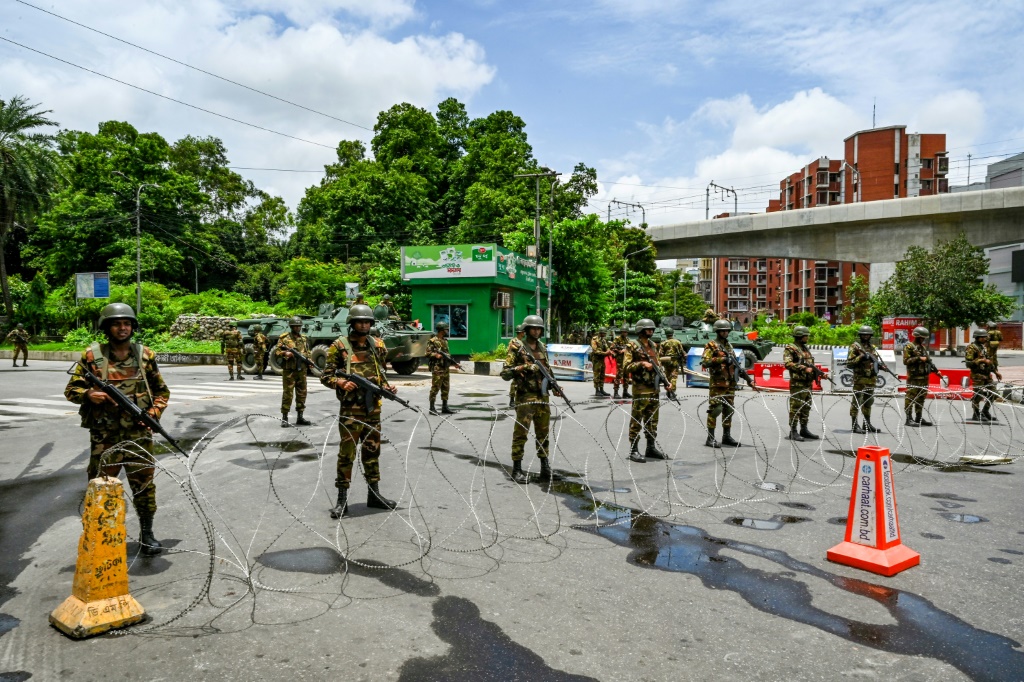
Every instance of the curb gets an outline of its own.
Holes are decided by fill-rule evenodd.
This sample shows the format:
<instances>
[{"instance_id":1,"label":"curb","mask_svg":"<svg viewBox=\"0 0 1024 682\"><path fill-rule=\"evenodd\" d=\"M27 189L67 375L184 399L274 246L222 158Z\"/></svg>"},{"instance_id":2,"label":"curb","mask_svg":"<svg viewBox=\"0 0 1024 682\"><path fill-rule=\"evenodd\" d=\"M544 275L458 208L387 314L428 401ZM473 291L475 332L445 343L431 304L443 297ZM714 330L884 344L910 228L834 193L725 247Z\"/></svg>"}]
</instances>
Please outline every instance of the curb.
<instances>
[{"instance_id":1,"label":"curb","mask_svg":"<svg viewBox=\"0 0 1024 682\"><path fill-rule=\"evenodd\" d=\"M223 355L215 354L178 353L156 353L157 363L176 365L222 365L226 363ZM81 358L81 351L35 351L29 350L28 355L29 359L55 361L75 362ZM13 359L13 350L0 350L0 359Z\"/></svg>"}]
</instances>

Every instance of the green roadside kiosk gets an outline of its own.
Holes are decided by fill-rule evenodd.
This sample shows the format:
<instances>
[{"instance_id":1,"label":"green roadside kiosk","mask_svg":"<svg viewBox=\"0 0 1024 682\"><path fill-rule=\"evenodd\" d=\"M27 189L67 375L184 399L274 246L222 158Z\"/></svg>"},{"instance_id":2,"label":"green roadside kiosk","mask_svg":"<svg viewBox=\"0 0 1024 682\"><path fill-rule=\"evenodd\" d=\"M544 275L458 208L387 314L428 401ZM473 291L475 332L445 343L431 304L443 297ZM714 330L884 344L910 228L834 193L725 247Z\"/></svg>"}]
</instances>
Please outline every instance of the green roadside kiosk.
<instances>
[{"instance_id":1,"label":"green roadside kiosk","mask_svg":"<svg viewBox=\"0 0 1024 682\"><path fill-rule=\"evenodd\" d=\"M499 343L506 343L515 336L515 328L526 315L534 313L538 265L536 260L492 243L431 246L402 246L401 251L401 277L412 290L412 319L418 319L426 330L435 330L438 322L447 322L449 326L449 349L454 356L494 350ZM547 264L542 260L539 265L541 305L547 307Z\"/></svg>"}]
</instances>

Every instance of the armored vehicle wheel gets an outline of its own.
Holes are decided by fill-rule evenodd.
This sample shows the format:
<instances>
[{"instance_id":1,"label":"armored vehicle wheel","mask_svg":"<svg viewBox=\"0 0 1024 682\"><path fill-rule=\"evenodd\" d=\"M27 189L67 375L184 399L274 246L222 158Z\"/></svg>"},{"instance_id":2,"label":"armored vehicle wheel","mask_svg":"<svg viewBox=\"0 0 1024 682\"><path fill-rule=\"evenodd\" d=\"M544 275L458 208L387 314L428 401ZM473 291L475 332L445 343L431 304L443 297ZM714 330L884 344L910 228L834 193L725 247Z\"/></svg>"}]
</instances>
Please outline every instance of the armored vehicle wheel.
<instances>
[{"instance_id":1,"label":"armored vehicle wheel","mask_svg":"<svg viewBox=\"0 0 1024 682\"><path fill-rule=\"evenodd\" d=\"M744 350L743 353L745 360L745 369L749 370L753 368L754 364L758 361L757 355L751 350Z\"/></svg>"},{"instance_id":2,"label":"armored vehicle wheel","mask_svg":"<svg viewBox=\"0 0 1024 682\"><path fill-rule=\"evenodd\" d=\"M392 367L397 374L404 375L411 375L419 368L421 359L417 357L409 360L401 361L392 361Z\"/></svg>"},{"instance_id":3,"label":"armored vehicle wheel","mask_svg":"<svg viewBox=\"0 0 1024 682\"><path fill-rule=\"evenodd\" d=\"M329 346L321 344L313 348L310 354L310 359L322 373L326 364L327 353Z\"/></svg>"},{"instance_id":4,"label":"armored vehicle wheel","mask_svg":"<svg viewBox=\"0 0 1024 682\"><path fill-rule=\"evenodd\" d=\"M241 358L241 365L242 369L245 373L252 374L256 372L255 354L254 353L252 343L246 343L244 346Z\"/></svg>"},{"instance_id":5,"label":"armored vehicle wheel","mask_svg":"<svg viewBox=\"0 0 1024 682\"><path fill-rule=\"evenodd\" d=\"M275 375L281 375L282 371L281 362L276 353L276 344L268 350L268 372Z\"/></svg>"}]
</instances>

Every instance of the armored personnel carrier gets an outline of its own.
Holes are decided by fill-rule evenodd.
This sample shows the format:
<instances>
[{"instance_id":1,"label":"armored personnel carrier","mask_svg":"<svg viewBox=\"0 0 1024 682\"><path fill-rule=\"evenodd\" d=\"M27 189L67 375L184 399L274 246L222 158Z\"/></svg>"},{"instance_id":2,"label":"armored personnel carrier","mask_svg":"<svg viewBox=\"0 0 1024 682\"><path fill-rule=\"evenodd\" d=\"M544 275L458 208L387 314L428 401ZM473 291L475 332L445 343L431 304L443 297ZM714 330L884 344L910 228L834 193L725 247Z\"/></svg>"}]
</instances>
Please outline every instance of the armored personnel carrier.
<instances>
[{"instance_id":1,"label":"armored personnel carrier","mask_svg":"<svg viewBox=\"0 0 1024 682\"><path fill-rule=\"evenodd\" d=\"M374 311L375 323L370 333L382 339L388 350L387 360L395 372L402 375L409 375L417 370L426 354L426 345L431 332L418 330L401 321L388 319L386 308L380 306ZM316 316L300 316L303 320L302 333L309 338L311 347L310 358L321 370L325 365L328 346L339 336L348 332L348 308L322 304ZM268 369L274 374L280 373L280 365L273 350L280 336L289 331L288 318L246 318L235 323L242 333L245 345L242 361L243 369L248 373L255 373L255 358L252 348L252 327L257 324L261 325L271 347L268 360Z\"/></svg>"},{"instance_id":2,"label":"armored personnel carrier","mask_svg":"<svg viewBox=\"0 0 1024 682\"><path fill-rule=\"evenodd\" d=\"M657 331L655 337L659 342L665 339L663 331L668 326L676 331L675 338L683 344L684 352L688 353L691 347L703 348L709 340L715 339L715 335L710 324L700 321L696 321L687 326L683 325L681 317L667 317L661 319L661 325ZM742 331L732 331L729 336L729 340L734 348L742 349L745 359L746 370L752 368L755 362L763 361L772 350L774 346L773 342L762 340L750 340Z\"/></svg>"}]
</instances>

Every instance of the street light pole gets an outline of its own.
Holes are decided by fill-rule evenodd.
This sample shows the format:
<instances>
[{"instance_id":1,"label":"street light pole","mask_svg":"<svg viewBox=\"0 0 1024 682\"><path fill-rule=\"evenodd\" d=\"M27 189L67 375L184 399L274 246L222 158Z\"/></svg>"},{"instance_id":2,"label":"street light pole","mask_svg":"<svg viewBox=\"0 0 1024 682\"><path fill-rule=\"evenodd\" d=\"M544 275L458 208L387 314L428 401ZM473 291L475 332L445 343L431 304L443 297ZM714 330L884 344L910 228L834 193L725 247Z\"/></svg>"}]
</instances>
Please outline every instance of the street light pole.
<instances>
[{"instance_id":1,"label":"street light pole","mask_svg":"<svg viewBox=\"0 0 1024 682\"><path fill-rule=\"evenodd\" d=\"M652 247L649 245L642 249L629 253L624 256L623 291L623 309L624 321L626 314L626 293L627 271L628 258L634 255L650 250Z\"/></svg>"},{"instance_id":2,"label":"street light pole","mask_svg":"<svg viewBox=\"0 0 1024 682\"><path fill-rule=\"evenodd\" d=\"M540 315L541 310L540 277L540 189L539 185L541 177L556 177L560 174L554 171L546 170L545 172L525 174L517 174L513 176L516 178L534 178L536 195L535 214L535 300L536 315ZM550 261L548 266L550 269Z\"/></svg>"}]
</instances>

